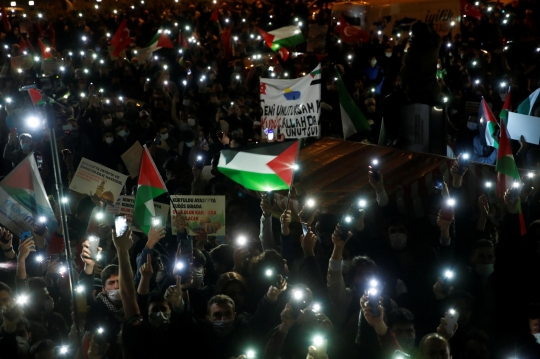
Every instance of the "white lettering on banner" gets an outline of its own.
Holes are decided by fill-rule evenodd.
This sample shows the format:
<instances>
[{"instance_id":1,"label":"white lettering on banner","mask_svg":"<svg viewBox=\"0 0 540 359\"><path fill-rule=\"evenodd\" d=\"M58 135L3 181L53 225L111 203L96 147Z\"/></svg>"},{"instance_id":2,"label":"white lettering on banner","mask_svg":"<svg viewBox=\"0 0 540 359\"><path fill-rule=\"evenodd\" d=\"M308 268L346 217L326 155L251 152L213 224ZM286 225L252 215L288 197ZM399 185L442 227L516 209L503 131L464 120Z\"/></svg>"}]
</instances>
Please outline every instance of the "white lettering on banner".
<instances>
[{"instance_id":1,"label":"white lettering on banner","mask_svg":"<svg viewBox=\"0 0 540 359\"><path fill-rule=\"evenodd\" d=\"M321 77L320 72L320 64L312 72L303 77L291 80L273 79L265 78L261 79L260 91L261 117L261 137L266 138L265 130L274 130L274 135L277 136L277 128L287 138L295 138L320 137L320 81Z\"/></svg>"}]
</instances>

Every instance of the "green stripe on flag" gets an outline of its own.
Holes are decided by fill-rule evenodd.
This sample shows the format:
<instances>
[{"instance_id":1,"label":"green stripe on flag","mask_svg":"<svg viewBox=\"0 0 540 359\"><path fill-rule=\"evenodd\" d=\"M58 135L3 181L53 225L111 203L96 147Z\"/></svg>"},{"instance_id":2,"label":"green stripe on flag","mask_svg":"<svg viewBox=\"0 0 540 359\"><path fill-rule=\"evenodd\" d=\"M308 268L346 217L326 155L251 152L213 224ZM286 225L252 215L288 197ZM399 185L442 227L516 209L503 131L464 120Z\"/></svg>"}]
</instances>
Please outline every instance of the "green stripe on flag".
<instances>
[{"instance_id":1,"label":"green stripe on flag","mask_svg":"<svg viewBox=\"0 0 540 359\"><path fill-rule=\"evenodd\" d=\"M228 167L218 167L219 171L237 183L248 189L255 191L262 191L285 190L289 189L289 185L283 181L280 177L275 174L261 173L257 173L245 171L241 171L227 168Z\"/></svg>"},{"instance_id":2,"label":"green stripe on flag","mask_svg":"<svg viewBox=\"0 0 540 359\"><path fill-rule=\"evenodd\" d=\"M299 33L292 36L277 40L273 40L272 49L276 46L289 48L294 46L299 45L305 42L304 35L303 37L302 33Z\"/></svg>"},{"instance_id":3,"label":"green stripe on flag","mask_svg":"<svg viewBox=\"0 0 540 359\"><path fill-rule=\"evenodd\" d=\"M520 178L517 166L513 156L509 155L507 155L497 159L496 167L496 171L504 174L509 176L516 180L520 181Z\"/></svg>"},{"instance_id":4,"label":"green stripe on flag","mask_svg":"<svg viewBox=\"0 0 540 359\"><path fill-rule=\"evenodd\" d=\"M337 85L338 89L343 130L345 139L358 132L364 130L369 130L371 127L365 116L355 103L349 94L342 80L338 70L336 68L335 75L337 78Z\"/></svg>"},{"instance_id":5,"label":"green stripe on flag","mask_svg":"<svg viewBox=\"0 0 540 359\"><path fill-rule=\"evenodd\" d=\"M146 203L167 192L165 189L144 185L140 185L137 190L134 209L133 216L136 222L143 231L147 235L151 226L151 217L154 215L150 211L146 205Z\"/></svg>"}]
</instances>

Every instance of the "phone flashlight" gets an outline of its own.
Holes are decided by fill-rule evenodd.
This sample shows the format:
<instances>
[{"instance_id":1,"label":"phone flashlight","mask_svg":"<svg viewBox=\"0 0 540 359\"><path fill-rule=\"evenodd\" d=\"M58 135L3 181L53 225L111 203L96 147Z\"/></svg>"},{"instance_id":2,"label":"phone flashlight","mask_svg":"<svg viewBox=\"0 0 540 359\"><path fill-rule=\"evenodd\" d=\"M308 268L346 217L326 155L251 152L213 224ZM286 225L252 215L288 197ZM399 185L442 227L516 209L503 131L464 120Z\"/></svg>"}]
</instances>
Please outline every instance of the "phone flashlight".
<instances>
[{"instance_id":1,"label":"phone flashlight","mask_svg":"<svg viewBox=\"0 0 540 359\"><path fill-rule=\"evenodd\" d=\"M373 279L369 282L369 283L371 287L377 287L378 285L379 284L377 280Z\"/></svg>"},{"instance_id":2,"label":"phone flashlight","mask_svg":"<svg viewBox=\"0 0 540 359\"><path fill-rule=\"evenodd\" d=\"M251 359L255 358L255 351L253 350L248 350L246 353L246 358Z\"/></svg>"},{"instance_id":3,"label":"phone flashlight","mask_svg":"<svg viewBox=\"0 0 540 359\"><path fill-rule=\"evenodd\" d=\"M360 208L364 208L366 206L367 202L364 200L362 199L358 201L358 204Z\"/></svg>"},{"instance_id":4,"label":"phone flashlight","mask_svg":"<svg viewBox=\"0 0 540 359\"><path fill-rule=\"evenodd\" d=\"M485 187L487 188L491 188L492 187L492 183L489 181L485 183Z\"/></svg>"},{"instance_id":5,"label":"phone flashlight","mask_svg":"<svg viewBox=\"0 0 540 359\"><path fill-rule=\"evenodd\" d=\"M104 214L101 212L97 212L96 215L96 219L101 220L104 218Z\"/></svg>"},{"instance_id":6,"label":"phone flashlight","mask_svg":"<svg viewBox=\"0 0 540 359\"><path fill-rule=\"evenodd\" d=\"M293 168L296 172L299 168L299 167L296 163L293 167Z\"/></svg>"},{"instance_id":7,"label":"phone flashlight","mask_svg":"<svg viewBox=\"0 0 540 359\"><path fill-rule=\"evenodd\" d=\"M36 261L41 263L43 260L43 256L39 255L36 257Z\"/></svg>"},{"instance_id":8,"label":"phone flashlight","mask_svg":"<svg viewBox=\"0 0 540 359\"><path fill-rule=\"evenodd\" d=\"M319 347L323 345L324 344L324 340L323 337L319 336L315 336L313 340L313 344L317 347Z\"/></svg>"},{"instance_id":9,"label":"phone flashlight","mask_svg":"<svg viewBox=\"0 0 540 359\"><path fill-rule=\"evenodd\" d=\"M243 246L246 245L247 241L247 238L244 236L239 236L237 239L237 243L239 246Z\"/></svg>"},{"instance_id":10,"label":"phone flashlight","mask_svg":"<svg viewBox=\"0 0 540 359\"><path fill-rule=\"evenodd\" d=\"M451 198L447 200L447 205L450 206L454 206L455 204L455 200Z\"/></svg>"},{"instance_id":11,"label":"phone flashlight","mask_svg":"<svg viewBox=\"0 0 540 359\"><path fill-rule=\"evenodd\" d=\"M84 287L81 285L80 285L76 287L76 292L81 293L85 292L84 291Z\"/></svg>"},{"instance_id":12,"label":"phone flashlight","mask_svg":"<svg viewBox=\"0 0 540 359\"><path fill-rule=\"evenodd\" d=\"M66 266L61 266L59 269L60 273L65 273L67 270Z\"/></svg>"},{"instance_id":13,"label":"phone flashlight","mask_svg":"<svg viewBox=\"0 0 540 359\"><path fill-rule=\"evenodd\" d=\"M100 326L97 330L98 335L99 334L103 334L104 333L104 329L101 327Z\"/></svg>"},{"instance_id":14,"label":"phone flashlight","mask_svg":"<svg viewBox=\"0 0 540 359\"><path fill-rule=\"evenodd\" d=\"M317 303L316 303L312 305L312 310L316 312L320 312L321 308L321 305Z\"/></svg>"},{"instance_id":15,"label":"phone flashlight","mask_svg":"<svg viewBox=\"0 0 540 359\"><path fill-rule=\"evenodd\" d=\"M302 300L303 296L303 292L300 290L294 290L293 293L293 298L298 301L301 300Z\"/></svg>"},{"instance_id":16,"label":"phone flashlight","mask_svg":"<svg viewBox=\"0 0 540 359\"><path fill-rule=\"evenodd\" d=\"M152 217L152 224L155 228L156 227L161 225L161 219L158 217Z\"/></svg>"},{"instance_id":17,"label":"phone flashlight","mask_svg":"<svg viewBox=\"0 0 540 359\"><path fill-rule=\"evenodd\" d=\"M379 176L380 166L378 159L373 159L371 165L371 171L375 180L379 180Z\"/></svg>"},{"instance_id":18,"label":"phone flashlight","mask_svg":"<svg viewBox=\"0 0 540 359\"><path fill-rule=\"evenodd\" d=\"M47 220L48 219L44 216L40 216L39 218L39 222L41 223L45 223Z\"/></svg>"},{"instance_id":19,"label":"phone flashlight","mask_svg":"<svg viewBox=\"0 0 540 359\"><path fill-rule=\"evenodd\" d=\"M69 201L67 197L62 197L61 202L61 203L65 204L69 202L67 201Z\"/></svg>"},{"instance_id":20,"label":"phone flashlight","mask_svg":"<svg viewBox=\"0 0 540 359\"><path fill-rule=\"evenodd\" d=\"M528 178L533 178L534 177L534 173L532 172L530 172L527 174Z\"/></svg>"},{"instance_id":21,"label":"phone flashlight","mask_svg":"<svg viewBox=\"0 0 540 359\"><path fill-rule=\"evenodd\" d=\"M177 262L175 266L177 270L178 269L183 269L184 265L184 263L182 262Z\"/></svg>"},{"instance_id":22,"label":"phone flashlight","mask_svg":"<svg viewBox=\"0 0 540 359\"><path fill-rule=\"evenodd\" d=\"M272 269L268 269L265 271L265 275L268 277L270 277L274 274L273 273Z\"/></svg>"},{"instance_id":23,"label":"phone flashlight","mask_svg":"<svg viewBox=\"0 0 540 359\"><path fill-rule=\"evenodd\" d=\"M60 347L60 351L59 349L60 354L64 355L68 353L68 348L67 346L64 346Z\"/></svg>"},{"instance_id":24,"label":"phone flashlight","mask_svg":"<svg viewBox=\"0 0 540 359\"><path fill-rule=\"evenodd\" d=\"M454 276L454 272L450 270L446 270L444 273L444 277L447 279L452 279Z\"/></svg>"},{"instance_id":25,"label":"phone flashlight","mask_svg":"<svg viewBox=\"0 0 540 359\"><path fill-rule=\"evenodd\" d=\"M28 296L24 295L20 295L16 300L17 304L19 304L23 305L27 303L28 301Z\"/></svg>"},{"instance_id":26,"label":"phone flashlight","mask_svg":"<svg viewBox=\"0 0 540 359\"><path fill-rule=\"evenodd\" d=\"M310 200L309 198L306 202L307 207L311 207L310 208L314 207L316 203L315 200L310 198Z\"/></svg>"},{"instance_id":27,"label":"phone flashlight","mask_svg":"<svg viewBox=\"0 0 540 359\"><path fill-rule=\"evenodd\" d=\"M455 310L453 309L449 309L449 313L452 315L456 314L455 313Z\"/></svg>"}]
</instances>

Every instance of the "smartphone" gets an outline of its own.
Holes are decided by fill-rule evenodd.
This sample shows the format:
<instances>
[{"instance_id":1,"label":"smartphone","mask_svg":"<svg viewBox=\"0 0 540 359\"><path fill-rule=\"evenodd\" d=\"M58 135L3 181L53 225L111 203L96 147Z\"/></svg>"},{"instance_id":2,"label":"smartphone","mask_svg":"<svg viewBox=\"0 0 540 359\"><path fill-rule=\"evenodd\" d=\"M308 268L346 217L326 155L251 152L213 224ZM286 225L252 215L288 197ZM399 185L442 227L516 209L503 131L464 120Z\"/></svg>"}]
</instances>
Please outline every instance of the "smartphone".
<instances>
[{"instance_id":1,"label":"smartphone","mask_svg":"<svg viewBox=\"0 0 540 359\"><path fill-rule=\"evenodd\" d=\"M198 156L194 163L195 167L199 168L197 169L202 169L204 166L204 158L202 156Z\"/></svg>"},{"instance_id":2,"label":"smartphone","mask_svg":"<svg viewBox=\"0 0 540 359\"><path fill-rule=\"evenodd\" d=\"M313 340L313 345L317 350L317 354L314 359L324 359L328 356L326 355L327 349L327 339L324 338L320 336L316 336Z\"/></svg>"},{"instance_id":3,"label":"smartphone","mask_svg":"<svg viewBox=\"0 0 540 359\"><path fill-rule=\"evenodd\" d=\"M98 258L98 254L99 238L95 236L89 236L88 238L89 244L90 256L95 262Z\"/></svg>"},{"instance_id":4,"label":"smartphone","mask_svg":"<svg viewBox=\"0 0 540 359\"><path fill-rule=\"evenodd\" d=\"M223 139L224 132L222 131L218 131L216 134L216 135L220 140Z\"/></svg>"},{"instance_id":5,"label":"smartphone","mask_svg":"<svg viewBox=\"0 0 540 359\"><path fill-rule=\"evenodd\" d=\"M268 129L264 132L266 132L267 138L270 141L274 140L274 130L272 129Z\"/></svg>"},{"instance_id":6,"label":"smartphone","mask_svg":"<svg viewBox=\"0 0 540 359\"><path fill-rule=\"evenodd\" d=\"M436 174L433 176L434 180L434 188L439 191L442 191L444 182L444 178L442 175Z\"/></svg>"},{"instance_id":7,"label":"smartphone","mask_svg":"<svg viewBox=\"0 0 540 359\"><path fill-rule=\"evenodd\" d=\"M205 147L207 145L207 141L204 137L201 142L201 147Z\"/></svg>"},{"instance_id":8,"label":"smartphone","mask_svg":"<svg viewBox=\"0 0 540 359\"><path fill-rule=\"evenodd\" d=\"M39 170L43 169L42 168L43 163L43 159L42 156L36 156L36 162Z\"/></svg>"},{"instance_id":9,"label":"smartphone","mask_svg":"<svg viewBox=\"0 0 540 359\"><path fill-rule=\"evenodd\" d=\"M445 329L448 334L452 334L454 330L454 326L457 322L459 317L459 313L455 310L453 309L449 309L449 310L445 315L446 324Z\"/></svg>"},{"instance_id":10,"label":"smartphone","mask_svg":"<svg viewBox=\"0 0 540 359\"><path fill-rule=\"evenodd\" d=\"M187 238L185 239L181 239L179 242L179 246L181 251L181 255L186 255L191 256L191 255L193 251L193 241L191 238Z\"/></svg>"},{"instance_id":11,"label":"smartphone","mask_svg":"<svg viewBox=\"0 0 540 359\"><path fill-rule=\"evenodd\" d=\"M313 214L316 210L317 209L315 200L311 198L310 198L306 200L306 203L302 210L302 212L301 221L306 222L311 218Z\"/></svg>"},{"instance_id":12,"label":"smartphone","mask_svg":"<svg viewBox=\"0 0 540 359\"><path fill-rule=\"evenodd\" d=\"M75 297L77 305L77 311L82 314L88 312L87 299L85 291L84 293L84 287L81 286L76 288L75 293ZM79 290L79 288L83 288L82 290Z\"/></svg>"},{"instance_id":13,"label":"smartphone","mask_svg":"<svg viewBox=\"0 0 540 359\"><path fill-rule=\"evenodd\" d=\"M305 294L303 290L301 289L296 289L292 291L292 296L290 302L289 301L292 311L292 316L297 319L300 314L301 314L301 310L305 307L305 300L304 298Z\"/></svg>"},{"instance_id":14,"label":"smartphone","mask_svg":"<svg viewBox=\"0 0 540 359\"><path fill-rule=\"evenodd\" d=\"M37 229L36 227L35 233L41 236L42 235L44 235L47 226L46 221L47 223L47 218L43 216L40 216L37 224L36 225Z\"/></svg>"},{"instance_id":15,"label":"smartphone","mask_svg":"<svg viewBox=\"0 0 540 359\"><path fill-rule=\"evenodd\" d=\"M519 182L514 182L511 187L509 193L509 197L512 202L516 201L519 196L521 192L522 186L523 188L523 183Z\"/></svg>"},{"instance_id":16,"label":"smartphone","mask_svg":"<svg viewBox=\"0 0 540 359\"><path fill-rule=\"evenodd\" d=\"M352 232L354 228L354 217L348 213L345 213L342 218L341 223L340 221L341 229L341 237L343 241L347 240L349 230L351 232Z\"/></svg>"},{"instance_id":17,"label":"smartphone","mask_svg":"<svg viewBox=\"0 0 540 359\"><path fill-rule=\"evenodd\" d=\"M279 276L275 268L271 267L272 268L267 268L265 271L265 277L271 284L272 285L277 287L277 283L279 278Z\"/></svg>"},{"instance_id":18,"label":"smartphone","mask_svg":"<svg viewBox=\"0 0 540 359\"><path fill-rule=\"evenodd\" d=\"M127 229L127 223L126 216L124 215L117 215L115 218L115 226L116 236L118 237L123 235Z\"/></svg>"},{"instance_id":19,"label":"smartphone","mask_svg":"<svg viewBox=\"0 0 540 359\"><path fill-rule=\"evenodd\" d=\"M379 305L379 301L381 294L381 292L376 288L371 287L373 288L368 289L368 304L370 304L371 308L372 311L375 317L379 317L380 315L380 311L378 307Z\"/></svg>"},{"instance_id":20,"label":"smartphone","mask_svg":"<svg viewBox=\"0 0 540 359\"><path fill-rule=\"evenodd\" d=\"M268 191L265 193L267 198L268 198L270 205L273 206L274 204L274 195L273 191Z\"/></svg>"},{"instance_id":21,"label":"smartphone","mask_svg":"<svg viewBox=\"0 0 540 359\"><path fill-rule=\"evenodd\" d=\"M309 233L309 228L307 223L303 223L303 221L301 224L304 237Z\"/></svg>"},{"instance_id":22,"label":"smartphone","mask_svg":"<svg viewBox=\"0 0 540 359\"><path fill-rule=\"evenodd\" d=\"M463 153L458 156L459 169L459 174L463 174L466 167L467 168L469 166L470 160L470 155L467 153Z\"/></svg>"},{"instance_id":23,"label":"smartphone","mask_svg":"<svg viewBox=\"0 0 540 359\"><path fill-rule=\"evenodd\" d=\"M23 242L32 236L32 232L30 231L24 231L26 232L21 232L20 234L20 238L22 242Z\"/></svg>"},{"instance_id":24,"label":"smartphone","mask_svg":"<svg viewBox=\"0 0 540 359\"><path fill-rule=\"evenodd\" d=\"M185 257L182 255L179 259L178 257L175 264L174 273L176 275L181 276L181 283L187 283L190 272L190 264L189 257Z\"/></svg>"},{"instance_id":25,"label":"smartphone","mask_svg":"<svg viewBox=\"0 0 540 359\"><path fill-rule=\"evenodd\" d=\"M160 217L159 216L156 216L152 217L152 227L160 227L162 226L162 222Z\"/></svg>"},{"instance_id":26,"label":"smartphone","mask_svg":"<svg viewBox=\"0 0 540 359\"><path fill-rule=\"evenodd\" d=\"M370 168L372 173L375 180L379 180L380 176L379 177L380 166L379 162L377 159L373 159Z\"/></svg>"}]
</instances>

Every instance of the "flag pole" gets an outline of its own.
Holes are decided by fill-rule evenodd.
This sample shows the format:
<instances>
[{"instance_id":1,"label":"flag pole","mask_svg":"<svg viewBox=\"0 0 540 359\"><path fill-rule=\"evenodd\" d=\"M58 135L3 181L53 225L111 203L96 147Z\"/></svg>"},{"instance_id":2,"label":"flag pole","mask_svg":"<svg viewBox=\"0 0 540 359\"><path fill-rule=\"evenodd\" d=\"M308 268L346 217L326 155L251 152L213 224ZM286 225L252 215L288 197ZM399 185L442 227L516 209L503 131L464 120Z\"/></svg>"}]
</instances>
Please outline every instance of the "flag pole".
<instances>
[{"instance_id":1,"label":"flag pole","mask_svg":"<svg viewBox=\"0 0 540 359\"><path fill-rule=\"evenodd\" d=\"M298 143L296 157L295 162L293 166L293 171L291 179L291 183L290 183L287 197L286 202L286 211L290 210L289 209L289 203L291 192L292 187L294 183L294 178L296 163L298 159L299 152L301 145L301 141L299 138L297 141Z\"/></svg>"},{"instance_id":2,"label":"flag pole","mask_svg":"<svg viewBox=\"0 0 540 359\"><path fill-rule=\"evenodd\" d=\"M67 257L66 264L68 268L68 273L72 303L75 312L74 321L77 339L77 346L80 354L82 352L82 347L80 335L80 325L78 315L79 311L75 293L76 284L75 280L73 264L71 258L72 258L66 209L67 205L62 203L62 199L64 198L64 192L61 173L54 123L54 111L51 104L49 103L45 105L45 113L46 127L48 130L51 138L50 142L55 180L56 189L58 197L60 214L60 220L63 231L65 256ZM41 95L49 101L52 99L49 96ZM66 108L67 107L54 101L55 103L62 107Z\"/></svg>"}]
</instances>

